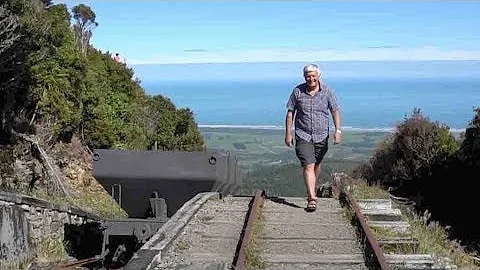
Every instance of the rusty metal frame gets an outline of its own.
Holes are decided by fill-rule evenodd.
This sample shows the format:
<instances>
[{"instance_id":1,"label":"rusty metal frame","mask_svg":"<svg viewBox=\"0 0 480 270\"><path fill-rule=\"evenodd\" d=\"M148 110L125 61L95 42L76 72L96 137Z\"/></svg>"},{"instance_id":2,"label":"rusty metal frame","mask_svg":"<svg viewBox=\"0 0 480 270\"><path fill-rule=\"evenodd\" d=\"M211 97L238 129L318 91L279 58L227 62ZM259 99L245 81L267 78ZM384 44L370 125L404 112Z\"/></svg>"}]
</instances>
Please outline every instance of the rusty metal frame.
<instances>
[{"instance_id":1,"label":"rusty metal frame","mask_svg":"<svg viewBox=\"0 0 480 270\"><path fill-rule=\"evenodd\" d=\"M257 190L250 204L248 211L245 225L240 236L240 247L234 259L234 269L246 269L246 265L247 247L253 233L253 226L258 219L259 215L258 208L263 206L266 196L266 192L263 190Z\"/></svg>"},{"instance_id":2,"label":"rusty metal frame","mask_svg":"<svg viewBox=\"0 0 480 270\"><path fill-rule=\"evenodd\" d=\"M354 197L348 191L344 191L343 183L335 180L332 186L333 191L333 195L339 200L346 199L350 207L354 210L356 218L360 224L360 229L366 237L368 244L371 248L380 269L385 270L389 270L390 268L389 264L386 259L378 241L367 223L367 221Z\"/></svg>"}]
</instances>

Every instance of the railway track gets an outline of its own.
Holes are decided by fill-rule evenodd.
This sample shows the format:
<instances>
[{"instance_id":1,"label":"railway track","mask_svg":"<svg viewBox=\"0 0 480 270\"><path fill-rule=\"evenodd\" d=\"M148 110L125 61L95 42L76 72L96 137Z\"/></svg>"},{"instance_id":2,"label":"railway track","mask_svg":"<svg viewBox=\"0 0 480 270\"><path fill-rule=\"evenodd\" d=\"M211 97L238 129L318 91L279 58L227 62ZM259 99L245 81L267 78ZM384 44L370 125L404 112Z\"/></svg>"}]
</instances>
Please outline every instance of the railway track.
<instances>
[{"instance_id":1,"label":"railway track","mask_svg":"<svg viewBox=\"0 0 480 270\"><path fill-rule=\"evenodd\" d=\"M198 195L183 206L136 254L123 269L305 269L432 269L433 261L428 255L408 254L391 255L382 253L382 245L403 244L405 239L395 239L389 242L375 237L370 227L376 224L385 224L386 220L378 221L378 215L391 215L392 211L387 209L389 203L382 201L358 201L338 189L334 189L334 198L319 198L316 212L305 212L306 198L284 197L270 197L263 190L259 190L252 196L235 197L231 196L220 198L217 193L203 193ZM70 269L102 259L97 257L61 266ZM355 227L345 216L344 207L349 207L353 212L357 221Z\"/></svg>"},{"instance_id":2,"label":"railway track","mask_svg":"<svg viewBox=\"0 0 480 270\"><path fill-rule=\"evenodd\" d=\"M179 216L178 221L182 220L182 224L171 224L171 228L162 228L158 234L163 236L148 243L138 252L138 256L128 263L125 269L293 269L369 269L354 227L345 219L341 205L336 198L319 198L317 211L310 213L305 211L306 198L294 198L270 197L262 190L258 190L254 196L219 198L215 195L207 198L202 202L198 199L181 211L190 211ZM193 206L197 206L197 210L192 211Z\"/></svg>"}]
</instances>

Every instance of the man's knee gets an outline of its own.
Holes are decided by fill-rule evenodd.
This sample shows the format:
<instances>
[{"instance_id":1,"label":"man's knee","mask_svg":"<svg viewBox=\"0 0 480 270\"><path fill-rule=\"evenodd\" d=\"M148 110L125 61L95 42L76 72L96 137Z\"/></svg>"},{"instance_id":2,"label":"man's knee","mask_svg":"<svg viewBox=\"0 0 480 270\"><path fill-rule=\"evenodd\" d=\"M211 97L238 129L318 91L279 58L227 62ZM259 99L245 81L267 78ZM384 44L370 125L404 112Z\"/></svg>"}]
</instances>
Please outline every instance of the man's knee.
<instances>
[{"instance_id":1,"label":"man's knee","mask_svg":"<svg viewBox=\"0 0 480 270\"><path fill-rule=\"evenodd\" d=\"M312 164L307 164L303 165L304 172L305 171L314 171L316 166L316 164L314 163L310 163Z\"/></svg>"}]
</instances>

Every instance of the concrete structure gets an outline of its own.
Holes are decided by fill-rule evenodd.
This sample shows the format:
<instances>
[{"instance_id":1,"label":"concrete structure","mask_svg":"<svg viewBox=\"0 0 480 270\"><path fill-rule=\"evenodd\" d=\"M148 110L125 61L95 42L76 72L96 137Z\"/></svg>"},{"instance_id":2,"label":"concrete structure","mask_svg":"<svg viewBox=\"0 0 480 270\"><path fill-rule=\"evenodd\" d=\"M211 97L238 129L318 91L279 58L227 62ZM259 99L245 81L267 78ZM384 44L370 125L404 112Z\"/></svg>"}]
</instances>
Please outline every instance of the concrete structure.
<instances>
[{"instance_id":1,"label":"concrete structure","mask_svg":"<svg viewBox=\"0 0 480 270\"><path fill-rule=\"evenodd\" d=\"M57 204L28 196L24 196L13 193L0 191L0 260L0 270L8 266L11 267L30 260L35 253L35 248L46 238L64 238L64 224L73 224L78 225L88 221L96 221L101 220L99 216L86 212L81 209Z\"/></svg>"}]
</instances>

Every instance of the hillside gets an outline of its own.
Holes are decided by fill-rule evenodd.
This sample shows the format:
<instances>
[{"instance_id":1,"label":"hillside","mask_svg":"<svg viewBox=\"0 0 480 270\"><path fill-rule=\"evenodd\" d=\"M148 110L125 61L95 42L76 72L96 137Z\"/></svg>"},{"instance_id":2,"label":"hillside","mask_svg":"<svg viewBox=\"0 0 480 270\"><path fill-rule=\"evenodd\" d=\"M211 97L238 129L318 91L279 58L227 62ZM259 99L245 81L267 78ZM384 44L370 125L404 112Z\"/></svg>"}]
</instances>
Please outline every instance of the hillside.
<instances>
[{"instance_id":1,"label":"hillside","mask_svg":"<svg viewBox=\"0 0 480 270\"><path fill-rule=\"evenodd\" d=\"M146 94L139 81L135 79L133 70L124 64L113 61L111 53L98 50L90 44L90 39L99 25L95 13L89 6L81 4L68 10L66 4L54 4L50 1L7 0L0 5L0 28L5 30L0 33L0 78L1 100L0 107L2 118L0 125L1 189L17 192L77 201L94 210L106 214L107 209L95 209L104 207L105 203L98 204L95 194L101 191L91 175L89 162L92 149L101 148L184 150L203 150L203 140L190 110L176 107L168 98L160 95L151 96ZM77 192L84 186L86 193Z\"/></svg>"}]
</instances>

